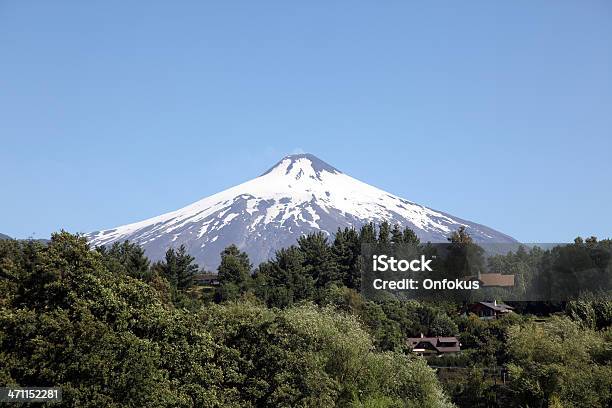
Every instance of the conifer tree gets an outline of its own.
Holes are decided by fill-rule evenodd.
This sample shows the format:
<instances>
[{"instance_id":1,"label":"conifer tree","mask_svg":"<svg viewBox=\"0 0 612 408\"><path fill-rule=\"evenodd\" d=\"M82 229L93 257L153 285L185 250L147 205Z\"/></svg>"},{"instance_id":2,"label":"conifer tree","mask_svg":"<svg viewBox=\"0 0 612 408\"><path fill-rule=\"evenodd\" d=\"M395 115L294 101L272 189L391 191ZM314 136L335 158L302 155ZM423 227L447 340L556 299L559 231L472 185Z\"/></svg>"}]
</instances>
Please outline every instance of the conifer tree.
<instances>
[{"instance_id":1,"label":"conifer tree","mask_svg":"<svg viewBox=\"0 0 612 408\"><path fill-rule=\"evenodd\" d=\"M402 239L403 243L412 245L416 246L420 245L420 240L416 234L413 230L407 227L406 227L403 232L403 237Z\"/></svg>"},{"instance_id":2,"label":"conifer tree","mask_svg":"<svg viewBox=\"0 0 612 408\"><path fill-rule=\"evenodd\" d=\"M341 278L336 263L333 258L333 254L329 245L327 238L323 232L316 232L298 238L298 246L303 255L303 264L306 273L312 277L317 287L323 287L332 282L339 282Z\"/></svg>"},{"instance_id":3,"label":"conifer tree","mask_svg":"<svg viewBox=\"0 0 612 408\"><path fill-rule=\"evenodd\" d=\"M361 273L358 262L361 249L359 235L355 229L351 228L346 228L342 230L338 228L332 247L332 252L338 268L338 272L344 285L350 288L356 289L360 288L360 277Z\"/></svg>"},{"instance_id":4,"label":"conifer tree","mask_svg":"<svg viewBox=\"0 0 612 408\"><path fill-rule=\"evenodd\" d=\"M267 272L269 275L269 282L272 288L270 295L270 299L271 305L282 307L290 305L294 302L306 299L312 299L315 292L315 283L313 277L307 273L304 264L304 254L299 248L294 246L276 251L275 260L271 261Z\"/></svg>"},{"instance_id":5,"label":"conifer tree","mask_svg":"<svg viewBox=\"0 0 612 408\"><path fill-rule=\"evenodd\" d=\"M104 256L107 263L107 267L114 268L118 268L128 275L139 279L143 279L149 276L150 270L149 272L150 261L145 255L144 251L139 245L127 241L120 242L116 242L109 248L99 246L98 251Z\"/></svg>"},{"instance_id":6,"label":"conifer tree","mask_svg":"<svg viewBox=\"0 0 612 408\"><path fill-rule=\"evenodd\" d=\"M156 264L156 269L158 269L165 278L169 281L171 285L180 290L184 290L187 289L193 285L193 276L199 271L199 266L192 262L196 259L188 254L184 245L181 245L177 251L170 247L165 254L165 260Z\"/></svg>"},{"instance_id":7,"label":"conifer tree","mask_svg":"<svg viewBox=\"0 0 612 408\"><path fill-rule=\"evenodd\" d=\"M380 224L379 228L378 239L378 243L385 245L390 243L391 241L391 234L390 227L389 223L385 220Z\"/></svg>"},{"instance_id":8,"label":"conifer tree","mask_svg":"<svg viewBox=\"0 0 612 408\"><path fill-rule=\"evenodd\" d=\"M399 225L395 223L391 231L391 242L395 244L399 244L404 242L403 240L403 236L402 231Z\"/></svg>"},{"instance_id":9,"label":"conifer tree","mask_svg":"<svg viewBox=\"0 0 612 408\"><path fill-rule=\"evenodd\" d=\"M450 243L448 246L448 254L445 259L445 269L449 277L454 277L461 278L467 276L476 276L484 270L484 251L481 247L474 243L472 238L466 230L465 226L461 226L458 230L452 233L448 240Z\"/></svg>"},{"instance_id":10,"label":"conifer tree","mask_svg":"<svg viewBox=\"0 0 612 408\"><path fill-rule=\"evenodd\" d=\"M248 255L244 252L240 251L236 245L232 244L223 250L221 254L221 262L218 268L218 277L221 285L230 284L230 283L236 285L244 290L248 285L250 279L251 265Z\"/></svg>"},{"instance_id":11,"label":"conifer tree","mask_svg":"<svg viewBox=\"0 0 612 408\"><path fill-rule=\"evenodd\" d=\"M376 243L377 239L376 238L376 231L375 227L373 223L368 223L364 225L363 225L360 230L359 237L360 244L369 243Z\"/></svg>"}]
</instances>

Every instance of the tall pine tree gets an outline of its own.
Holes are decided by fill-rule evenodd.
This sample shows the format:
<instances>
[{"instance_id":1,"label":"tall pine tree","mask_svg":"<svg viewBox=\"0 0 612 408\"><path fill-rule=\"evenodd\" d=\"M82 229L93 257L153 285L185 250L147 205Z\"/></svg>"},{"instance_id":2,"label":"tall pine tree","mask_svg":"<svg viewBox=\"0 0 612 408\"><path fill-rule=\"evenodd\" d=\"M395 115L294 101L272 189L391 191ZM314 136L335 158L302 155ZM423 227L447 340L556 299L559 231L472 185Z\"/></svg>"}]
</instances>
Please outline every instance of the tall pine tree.
<instances>
[{"instance_id":1,"label":"tall pine tree","mask_svg":"<svg viewBox=\"0 0 612 408\"><path fill-rule=\"evenodd\" d=\"M194 263L195 258L188 254L185 246L181 245L177 250L170 248L166 252L164 261L157 263L155 266L170 283L173 286L179 290L183 290L187 289L193 285L193 276L199 271L199 266Z\"/></svg>"},{"instance_id":2,"label":"tall pine tree","mask_svg":"<svg viewBox=\"0 0 612 408\"><path fill-rule=\"evenodd\" d=\"M303 260L303 265L306 273L312 277L317 287L324 287L333 282L340 282L341 277L335 261L334 263L333 255L326 236L323 232L317 232L303 236L298 239L298 246L304 255Z\"/></svg>"},{"instance_id":3,"label":"tall pine tree","mask_svg":"<svg viewBox=\"0 0 612 408\"><path fill-rule=\"evenodd\" d=\"M340 277L344 285L353 289L360 289L361 281L361 272L359 268L359 258L361 249L359 235L355 229L351 228L338 229L332 247L332 252L337 265Z\"/></svg>"}]
</instances>

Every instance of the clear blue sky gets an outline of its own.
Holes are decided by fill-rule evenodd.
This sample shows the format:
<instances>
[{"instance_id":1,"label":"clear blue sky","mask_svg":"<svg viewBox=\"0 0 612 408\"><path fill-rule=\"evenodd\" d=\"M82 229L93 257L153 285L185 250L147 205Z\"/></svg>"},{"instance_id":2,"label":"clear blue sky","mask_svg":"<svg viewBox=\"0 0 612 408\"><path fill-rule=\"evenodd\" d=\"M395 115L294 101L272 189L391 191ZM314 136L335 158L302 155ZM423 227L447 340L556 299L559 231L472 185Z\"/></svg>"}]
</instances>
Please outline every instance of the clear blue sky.
<instances>
[{"instance_id":1,"label":"clear blue sky","mask_svg":"<svg viewBox=\"0 0 612 408\"><path fill-rule=\"evenodd\" d=\"M0 1L0 158L3 169L0 190L0 232L19 237L46 237L56 229L85 232L132 222L173 210L262 173L282 156L300 150L314 154L352 176L406 198L497 229L525 242L569 241L579 234L612 237L612 1L483 1L465 2L347 1L141 2Z\"/></svg>"}]
</instances>

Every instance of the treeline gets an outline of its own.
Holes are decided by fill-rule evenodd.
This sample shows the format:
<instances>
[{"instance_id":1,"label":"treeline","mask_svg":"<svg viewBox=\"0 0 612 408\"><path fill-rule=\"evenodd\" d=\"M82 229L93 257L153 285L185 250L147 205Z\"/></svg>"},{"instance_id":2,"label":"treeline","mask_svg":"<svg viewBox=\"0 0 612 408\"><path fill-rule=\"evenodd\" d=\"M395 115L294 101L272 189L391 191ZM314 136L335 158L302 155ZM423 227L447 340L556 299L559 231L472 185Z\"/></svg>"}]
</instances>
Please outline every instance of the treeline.
<instances>
[{"instance_id":1,"label":"treeline","mask_svg":"<svg viewBox=\"0 0 612 408\"><path fill-rule=\"evenodd\" d=\"M325 289L332 287L344 287L359 291L361 287L361 248L363 244L383 242L419 244L419 240L412 230L408 229L401 230L398 226L390 227L388 223L383 223L378 230L373 224L366 224L359 231L348 228L338 230L331 243L323 232L314 233L300 237L296 245L277 251L273 259L258 266L252 275L248 255L231 246L222 252L218 273L222 288L216 300L231 300L250 290L272 307L285 307L301 301L317 299L325 295Z\"/></svg>"},{"instance_id":2,"label":"treeline","mask_svg":"<svg viewBox=\"0 0 612 408\"><path fill-rule=\"evenodd\" d=\"M465 313L464 304L448 302L401 301L391 296L374 301L361 296L361 244L408 243L430 251L428 244L421 244L413 231L385 224L340 230L331 240L321 233L301 237L294 246L277 251L273 259L254 267L246 254L233 245L223 250L218 271L220 286L206 290L194 284L193 277L201 271L184 247L168 250L163 260L151 263L139 246L126 242L92 250L81 237L63 233L55 234L49 244L0 240L0 384L63 386L66 406L249 406L430 407L456 405L468 407L555 406L610 406L612 402L612 304L608 293L586 293L578 300L565 303L513 304L521 312L487 322ZM611 271L606 253L610 240L578 239L574 244L549 250L520 248L515 252L488 258L462 228L450 236L450 254L440 266L463 277L486 265L500 272L516 274L520 282L533 282L532 277L543 271L564 274L562 259L588 266L585 270ZM438 378L425 359L412 355L405 339L422 335L458 337L462 344L461 354L432 358L431 365L456 367L452 375ZM507 372L509 381L504 384L494 382L486 373L500 368ZM545 316L528 316L534 309ZM469 255L469 266L459 261Z\"/></svg>"},{"instance_id":3,"label":"treeline","mask_svg":"<svg viewBox=\"0 0 612 408\"><path fill-rule=\"evenodd\" d=\"M596 237L591 237L584 240L578 236L572 244L560 245L545 250L537 246L529 248L521 246L515 251L502 255L493 256L487 259L488 270L515 275L515 287L511 294L514 299L537 300L549 301L569 299L574 300L587 293L604 296L609 296L612 289L612 240L608 239L599 241ZM509 293L500 289L499 296L503 297Z\"/></svg>"}]
</instances>

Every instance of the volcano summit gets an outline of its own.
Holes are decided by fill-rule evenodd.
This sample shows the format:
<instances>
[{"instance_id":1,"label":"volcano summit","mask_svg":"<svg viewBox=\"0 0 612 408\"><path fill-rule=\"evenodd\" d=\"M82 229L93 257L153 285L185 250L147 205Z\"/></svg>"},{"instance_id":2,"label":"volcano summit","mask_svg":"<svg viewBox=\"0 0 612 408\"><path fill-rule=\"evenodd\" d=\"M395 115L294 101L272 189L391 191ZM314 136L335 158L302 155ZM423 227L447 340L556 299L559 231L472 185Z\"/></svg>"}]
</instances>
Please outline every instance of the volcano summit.
<instances>
[{"instance_id":1,"label":"volcano summit","mask_svg":"<svg viewBox=\"0 0 612 408\"><path fill-rule=\"evenodd\" d=\"M254 265L271 257L277 249L294 244L299 236L320 230L332 237L338 228L351 227L358 228L368 222L380 223L384 221L413 229L422 241L445 242L450 233L463 225L476 242L501 243L515 243L514 239L490 228L449 215L409 201L357 180L310 154L298 154L285 157L259 177L205 198L178 210L139 222L91 233L86 235L92 245L106 245L118 241L129 240L142 246L151 259L161 259L168 248L183 244L200 265L210 269L216 268L220 261L220 252L232 242L248 253Z\"/></svg>"}]
</instances>

